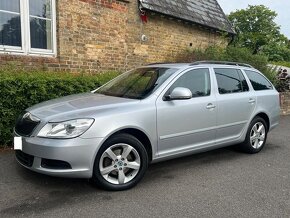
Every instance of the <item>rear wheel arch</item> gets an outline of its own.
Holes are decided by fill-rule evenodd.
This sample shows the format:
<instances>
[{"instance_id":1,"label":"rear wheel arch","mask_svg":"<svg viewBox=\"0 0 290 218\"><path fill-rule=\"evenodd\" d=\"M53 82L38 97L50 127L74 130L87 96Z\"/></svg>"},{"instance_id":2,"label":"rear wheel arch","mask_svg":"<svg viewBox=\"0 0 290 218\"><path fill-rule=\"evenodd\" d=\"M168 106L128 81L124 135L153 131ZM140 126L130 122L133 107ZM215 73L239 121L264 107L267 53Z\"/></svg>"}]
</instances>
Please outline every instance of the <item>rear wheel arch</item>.
<instances>
[{"instance_id":1,"label":"rear wheel arch","mask_svg":"<svg viewBox=\"0 0 290 218\"><path fill-rule=\"evenodd\" d=\"M264 112L261 112L257 114L253 117L252 121L253 120L258 117L262 118L266 123L267 127L267 130L271 129L270 128L270 120L268 115Z\"/></svg>"}]
</instances>

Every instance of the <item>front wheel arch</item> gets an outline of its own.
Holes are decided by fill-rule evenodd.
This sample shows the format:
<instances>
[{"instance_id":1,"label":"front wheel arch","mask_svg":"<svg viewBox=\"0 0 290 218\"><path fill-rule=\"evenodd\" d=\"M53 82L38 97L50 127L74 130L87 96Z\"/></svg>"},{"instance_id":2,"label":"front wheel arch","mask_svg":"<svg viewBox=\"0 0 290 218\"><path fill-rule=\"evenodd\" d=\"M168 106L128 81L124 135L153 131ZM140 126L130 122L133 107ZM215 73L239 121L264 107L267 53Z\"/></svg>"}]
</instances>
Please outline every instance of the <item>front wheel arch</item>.
<instances>
[{"instance_id":1,"label":"front wheel arch","mask_svg":"<svg viewBox=\"0 0 290 218\"><path fill-rule=\"evenodd\" d=\"M106 143L106 141L118 134L128 134L133 136L139 140L142 143L146 150L147 151L149 163L153 160L153 150L152 143L148 135L141 130L136 128L130 127L131 128L127 127L118 130L112 133L104 140L102 144ZM96 158L96 153L95 156Z\"/></svg>"}]
</instances>

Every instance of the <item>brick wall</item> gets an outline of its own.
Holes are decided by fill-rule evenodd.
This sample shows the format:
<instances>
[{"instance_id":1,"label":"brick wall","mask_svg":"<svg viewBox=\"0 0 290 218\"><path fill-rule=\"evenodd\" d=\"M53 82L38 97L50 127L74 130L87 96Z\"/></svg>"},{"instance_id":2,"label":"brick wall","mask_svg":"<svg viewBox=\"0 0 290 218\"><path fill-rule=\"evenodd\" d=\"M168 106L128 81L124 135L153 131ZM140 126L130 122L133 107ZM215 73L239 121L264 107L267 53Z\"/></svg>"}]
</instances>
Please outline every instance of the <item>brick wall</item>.
<instances>
[{"instance_id":1,"label":"brick wall","mask_svg":"<svg viewBox=\"0 0 290 218\"><path fill-rule=\"evenodd\" d=\"M280 93L281 103L281 114L284 115L289 115L290 113L290 92L283 92L285 93Z\"/></svg>"},{"instance_id":2,"label":"brick wall","mask_svg":"<svg viewBox=\"0 0 290 218\"><path fill-rule=\"evenodd\" d=\"M148 23L142 23L139 13L137 0L62 0L57 2L57 41L58 53L56 58L26 57L22 56L0 55L0 60L2 64L12 61L16 62L23 63L28 67L37 67L54 70L97 72L109 70L125 70L148 63L157 62L173 61L182 53L191 48L204 48L212 44L224 44L223 38L218 33L178 20L152 13L148 13ZM145 34L148 40L144 42L140 37Z\"/></svg>"}]
</instances>

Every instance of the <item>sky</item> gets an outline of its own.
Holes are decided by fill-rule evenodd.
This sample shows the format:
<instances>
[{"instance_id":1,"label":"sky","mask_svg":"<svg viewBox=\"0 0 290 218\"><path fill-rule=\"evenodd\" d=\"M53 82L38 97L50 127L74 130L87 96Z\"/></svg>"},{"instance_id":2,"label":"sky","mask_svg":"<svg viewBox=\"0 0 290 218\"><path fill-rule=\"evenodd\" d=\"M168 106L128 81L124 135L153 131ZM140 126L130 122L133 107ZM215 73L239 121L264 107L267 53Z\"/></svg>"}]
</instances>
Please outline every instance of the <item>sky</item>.
<instances>
[{"instance_id":1,"label":"sky","mask_svg":"<svg viewBox=\"0 0 290 218\"><path fill-rule=\"evenodd\" d=\"M282 33L288 37L289 40L290 38L290 1L288 0L217 0L226 14L228 15L231 12L236 10L243 9L247 8L248 5L258 5L262 4L274 11L278 14L278 15L275 21L281 28L281 33Z\"/></svg>"}]
</instances>

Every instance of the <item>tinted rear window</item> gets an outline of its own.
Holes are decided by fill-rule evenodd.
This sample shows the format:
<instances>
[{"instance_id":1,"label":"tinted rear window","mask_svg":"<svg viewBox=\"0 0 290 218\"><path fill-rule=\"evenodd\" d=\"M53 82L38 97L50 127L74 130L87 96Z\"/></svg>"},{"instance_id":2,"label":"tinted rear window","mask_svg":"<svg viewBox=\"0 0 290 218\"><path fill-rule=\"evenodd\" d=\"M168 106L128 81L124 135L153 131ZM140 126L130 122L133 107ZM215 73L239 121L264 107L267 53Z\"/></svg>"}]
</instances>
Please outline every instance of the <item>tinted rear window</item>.
<instances>
[{"instance_id":1,"label":"tinted rear window","mask_svg":"<svg viewBox=\"0 0 290 218\"><path fill-rule=\"evenodd\" d=\"M247 83L242 73L239 69L221 68L215 68L214 70L216 75L218 86L219 93L222 94L237 93L242 92L249 91L249 88Z\"/></svg>"},{"instance_id":2,"label":"tinted rear window","mask_svg":"<svg viewBox=\"0 0 290 218\"><path fill-rule=\"evenodd\" d=\"M253 86L254 90L258 91L261 90L266 90L273 89L273 87L269 81L263 76L257 72L248 70L245 70L245 72L251 82L252 86Z\"/></svg>"}]
</instances>

